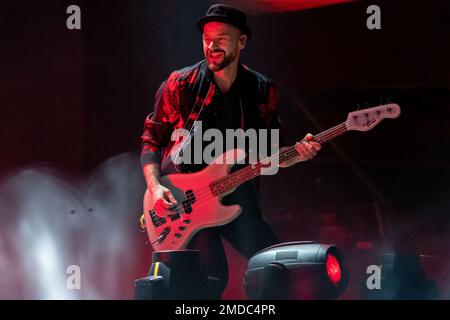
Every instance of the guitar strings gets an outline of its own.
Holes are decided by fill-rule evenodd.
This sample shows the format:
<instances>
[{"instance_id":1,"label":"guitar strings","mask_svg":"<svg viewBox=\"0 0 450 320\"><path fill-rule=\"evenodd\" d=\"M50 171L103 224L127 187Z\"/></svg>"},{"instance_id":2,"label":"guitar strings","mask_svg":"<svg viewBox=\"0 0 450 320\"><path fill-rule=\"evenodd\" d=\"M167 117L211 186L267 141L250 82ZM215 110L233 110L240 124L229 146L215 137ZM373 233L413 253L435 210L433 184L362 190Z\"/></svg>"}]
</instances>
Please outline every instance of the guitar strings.
<instances>
[{"instance_id":1,"label":"guitar strings","mask_svg":"<svg viewBox=\"0 0 450 320\"><path fill-rule=\"evenodd\" d=\"M219 178L212 183L219 184L225 182L226 184L227 180L232 180L236 176L244 176L249 170L253 172L256 168L258 170L262 167L264 167L262 162L258 162L258 163L251 165L238 171L234 172L230 174L225 177ZM328 138L334 135L339 135L346 131L346 127L344 127L345 123L342 123L338 125L319 134L315 137L315 141L319 143L326 142ZM262 161L267 162L277 160L278 157L283 157L283 162L291 159L292 153L295 149L295 145L290 147L272 156L262 160ZM295 151L293 154L295 155Z\"/></svg>"},{"instance_id":2,"label":"guitar strings","mask_svg":"<svg viewBox=\"0 0 450 320\"><path fill-rule=\"evenodd\" d=\"M348 130L344 127L344 123L343 123L319 134L315 138L315 142L323 143L327 141L330 137L337 136ZM258 170L263 167L263 163L259 162L242 169L244 171L238 171L230 174L225 177L215 180L214 183L218 184L223 183L228 181L226 180L231 180L237 176L243 176L250 171ZM264 162L269 161L267 162L273 161L281 157L283 162L290 160L292 157L298 155L294 145L289 147L281 152L274 155L263 160ZM244 172L246 170L248 172Z\"/></svg>"},{"instance_id":3,"label":"guitar strings","mask_svg":"<svg viewBox=\"0 0 450 320\"><path fill-rule=\"evenodd\" d=\"M257 164L251 165L245 168L241 171L235 172L223 178L216 180L213 184L219 185L219 189L222 193L231 187L226 184L231 184L234 188L233 184L237 182L238 185L253 178L258 175L260 169L265 167L263 163L259 162ZM292 159L298 155L298 153L294 146L289 147L276 155L267 158L262 161L269 162L273 161L278 160L279 163L283 163ZM322 143L326 142L330 137L337 136L347 131L346 128L338 128L335 132L324 135L317 136L316 141L322 140ZM220 185L223 185L224 190L220 190ZM238 181L232 181L237 177ZM242 178L246 180L238 180ZM282 158L281 161L278 159Z\"/></svg>"},{"instance_id":4,"label":"guitar strings","mask_svg":"<svg viewBox=\"0 0 450 320\"><path fill-rule=\"evenodd\" d=\"M235 172L223 178L217 180L212 183L219 184L225 184L227 189L226 183L231 183L236 176L240 176L246 179L246 181L256 177L255 173L258 173L262 165L261 161L256 164L252 165L242 169L243 171L239 172ZM288 161L292 159L298 155L295 145L290 147L289 147L281 153L272 156L263 160L265 161L270 158L269 162L273 161L281 156L284 158L282 162ZM194 201L194 199L184 202L187 204L198 203L212 195L212 192L210 186L209 187L199 190L198 195ZM345 127L343 128L333 128L336 130L333 132L329 132L323 135L319 134L317 139L323 140L323 143L327 141L329 137L337 136L348 131ZM220 192L223 193L224 191Z\"/></svg>"},{"instance_id":5,"label":"guitar strings","mask_svg":"<svg viewBox=\"0 0 450 320\"><path fill-rule=\"evenodd\" d=\"M346 123L343 123L332 128L317 135L317 139L323 140L322 144L330 139L329 138L334 136L338 136L347 131L347 129L345 126L338 128ZM280 157L280 155L284 157L283 162L290 160L298 155L294 144L294 146L289 147L280 154L280 153L262 160L267 162L267 159ZM208 198L212 193L210 186L209 186L198 191L198 196L194 199L189 200L184 203L190 205L195 202L199 203L200 202ZM247 171L251 170L252 172L240 172L240 176L251 178L246 180L254 179L253 173L255 169L259 171L262 162L258 162L257 164L249 166L241 170ZM219 180L223 179L225 181L220 181L220 183L230 183L237 174L238 171L218 180L212 183L219 183ZM177 214L181 214L186 213L183 207L179 206L171 210L176 210ZM268 161L274 161L273 159Z\"/></svg>"},{"instance_id":6,"label":"guitar strings","mask_svg":"<svg viewBox=\"0 0 450 320\"><path fill-rule=\"evenodd\" d=\"M256 177L255 173L258 173L264 163L259 162L253 165L250 165L240 170L230 174L225 177L216 180L207 187L202 189L197 192L198 196L194 199L188 200L184 203L189 205L195 202L198 203L206 199L211 195L213 195L210 186L214 183L220 184L221 183L230 183L235 176L241 176L247 179L241 183ZM316 136L314 141L321 143L325 143L331 138L336 137L348 131L344 123L342 123L324 131ZM280 156L284 158L282 162L288 161L296 157L298 153L294 145L289 147L281 153L280 152L263 160L271 162L280 158ZM182 206L178 206L172 209L178 214L187 214ZM351 125L356 121L351 121ZM317 141L322 139L322 142Z\"/></svg>"},{"instance_id":7,"label":"guitar strings","mask_svg":"<svg viewBox=\"0 0 450 320\"><path fill-rule=\"evenodd\" d=\"M232 189L247 181L252 179L260 174L260 169L264 167L264 163L258 162L258 163L251 165L230 174L222 178L217 179L206 187L197 192L198 196L193 199L188 200L183 203L187 204L198 203L208 198L213 194L211 188L211 184L220 184L224 185L229 189L221 192L222 193ZM347 121L337 125L320 133L315 136L313 141L320 143L324 143L348 131L347 126L350 125L357 124L358 120L356 119L352 119L347 124ZM280 157L284 158L281 163L288 161L296 157L298 153L294 145L274 155L262 160L269 163L275 160L279 161ZM246 180L236 181L239 183L235 186L226 186L227 183L232 183L236 176L244 177ZM170 210L176 210L177 214L187 214L184 209L184 208L178 205Z\"/></svg>"},{"instance_id":8,"label":"guitar strings","mask_svg":"<svg viewBox=\"0 0 450 320\"><path fill-rule=\"evenodd\" d=\"M340 124L323 132L313 137L314 141L319 143L323 143L329 140L330 137L336 136L341 134L348 130L344 127L345 123ZM275 161L269 158L275 157L275 159L278 157L285 157L287 154L289 158L290 157L289 153L295 149L295 145L290 147L272 156L262 160L263 162L270 161ZM230 175L218 179L214 181L218 183L233 177L233 175L239 175L239 171L229 174ZM262 162L257 162L259 163L253 164L254 167ZM287 161L291 159L291 158L287 159L283 159L283 161ZM242 171L252 166L251 165L246 168L242 169ZM345 130L342 132L340 131Z\"/></svg>"}]
</instances>

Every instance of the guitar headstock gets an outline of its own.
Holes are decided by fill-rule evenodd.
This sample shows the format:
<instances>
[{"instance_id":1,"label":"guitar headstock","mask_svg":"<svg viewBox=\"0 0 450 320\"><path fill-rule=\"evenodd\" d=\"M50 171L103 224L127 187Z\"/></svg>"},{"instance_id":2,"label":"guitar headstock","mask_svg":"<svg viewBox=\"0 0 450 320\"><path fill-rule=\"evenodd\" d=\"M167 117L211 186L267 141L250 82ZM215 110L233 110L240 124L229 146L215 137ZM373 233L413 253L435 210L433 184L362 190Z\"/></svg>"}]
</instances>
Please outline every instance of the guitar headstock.
<instances>
[{"instance_id":1,"label":"guitar headstock","mask_svg":"<svg viewBox=\"0 0 450 320\"><path fill-rule=\"evenodd\" d=\"M351 130L366 131L370 130L378 124L382 120L386 118L398 118L401 112L400 108L397 104L391 103L366 109L350 112L345 123L347 130Z\"/></svg>"}]
</instances>

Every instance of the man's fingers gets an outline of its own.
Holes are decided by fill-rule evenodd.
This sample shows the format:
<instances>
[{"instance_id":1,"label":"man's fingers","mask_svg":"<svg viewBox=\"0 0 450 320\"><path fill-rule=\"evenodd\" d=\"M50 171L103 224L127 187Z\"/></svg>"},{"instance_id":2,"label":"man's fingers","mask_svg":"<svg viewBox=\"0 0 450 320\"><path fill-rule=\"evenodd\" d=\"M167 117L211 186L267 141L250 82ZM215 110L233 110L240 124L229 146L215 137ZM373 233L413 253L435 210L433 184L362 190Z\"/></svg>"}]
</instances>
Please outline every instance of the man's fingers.
<instances>
[{"instance_id":1,"label":"man's fingers","mask_svg":"<svg viewBox=\"0 0 450 320\"><path fill-rule=\"evenodd\" d=\"M321 146L320 144L314 141L315 137L312 134L308 133L303 140L309 143L314 146L317 150L320 150Z\"/></svg>"},{"instance_id":2,"label":"man's fingers","mask_svg":"<svg viewBox=\"0 0 450 320\"><path fill-rule=\"evenodd\" d=\"M295 147L297 151L300 155L305 153L306 152L307 152L306 148L301 144L303 143L297 142L295 145Z\"/></svg>"},{"instance_id":3,"label":"man's fingers","mask_svg":"<svg viewBox=\"0 0 450 320\"><path fill-rule=\"evenodd\" d=\"M162 198L158 200L158 204L160 204L164 209L168 209L172 207L172 204L165 199L163 198Z\"/></svg>"},{"instance_id":4,"label":"man's fingers","mask_svg":"<svg viewBox=\"0 0 450 320\"><path fill-rule=\"evenodd\" d=\"M314 141L314 136L310 134L307 134L303 140L295 143L295 148L297 152L297 156L290 161L287 161L283 163L284 167L289 166L298 162L305 161L313 158L321 148L320 144Z\"/></svg>"},{"instance_id":5,"label":"man's fingers","mask_svg":"<svg viewBox=\"0 0 450 320\"><path fill-rule=\"evenodd\" d=\"M319 143L311 141L310 143L309 141L310 145L312 145L315 149L317 151L319 151L321 149L321 145Z\"/></svg>"},{"instance_id":6,"label":"man's fingers","mask_svg":"<svg viewBox=\"0 0 450 320\"><path fill-rule=\"evenodd\" d=\"M165 195L171 203L175 205L176 203L177 205L177 201L170 191L166 191Z\"/></svg>"},{"instance_id":7,"label":"man's fingers","mask_svg":"<svg viewBox=\"0 0 450 320\"><path fill-rule=\"evenodd\" d=\"M304 143L300 142L296 143L296 149L300 156L300 159L303 160L310 158L310 152L307 147L306 147Z\"/></svg>"},{"instance_id":8,"label":"man's fingers","mask_svg":"<svg viewBox=\"0 0 450 320\"><path fill-rule=\"evenodd\" d=\"M306 147L307 147L308 151L309 154L315 156L317 152L317 151L313 146L308 143L305 143Z\"/></svg>"},{"instance_id":9,"label":"man's fingers","mask_svg":"<svg viewBox=\"0 0 450 320\"><path fill-rule=\"evenodd\" d=\"M315 141L314 142L315 137L312 134L308 133L303 140L303 142L305 142L313 146L317 151L321 149L321 145Z\"/></svg>"},{"instance_id":10,"label":"man's fingers","mask_svg":"<svg viewBox=\"0 0 450 320\"><path fill-rule=\"evenodd\" d=\"M164 192L164 201L167 205L167 209L174 209L177 205L178 204L176 200L169 190L168 190Z\"/></svg>"},{"instance_id":11,"label":"man's fingers","mask_svg":"<svg viewBox=\"0 0 450 320\"><path fill-rule=\"evenodd\" d=\"M300 156L300 159L303 160L309 159L313 158L316 154L317 153L316 149L307 142L303 141L304 142L297 142L296 145L296 149Z\"/></svg>"}]
</instances>

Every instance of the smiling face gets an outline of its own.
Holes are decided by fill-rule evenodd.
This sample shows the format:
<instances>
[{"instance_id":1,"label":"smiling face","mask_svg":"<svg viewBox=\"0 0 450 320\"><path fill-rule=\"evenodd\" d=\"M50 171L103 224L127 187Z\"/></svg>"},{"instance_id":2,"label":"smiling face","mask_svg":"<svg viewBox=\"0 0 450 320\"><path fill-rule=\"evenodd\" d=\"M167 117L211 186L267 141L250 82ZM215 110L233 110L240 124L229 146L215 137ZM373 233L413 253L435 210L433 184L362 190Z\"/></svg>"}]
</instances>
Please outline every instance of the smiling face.
<instances>
[{"instance_id":1,"label":"smiling face","mask_svg":"<svg viewBox=\"0 0 450 320\"><path fill-rule=\"evenodd\" d=\"M208 64L209 69L215 72L222 70L239 58L241 50L246 46L247 36L241 33L239 29L231 25L220 22L209 22L204 25L203 34L203 49L205 58Z\"/></svg>"}]
</instances>

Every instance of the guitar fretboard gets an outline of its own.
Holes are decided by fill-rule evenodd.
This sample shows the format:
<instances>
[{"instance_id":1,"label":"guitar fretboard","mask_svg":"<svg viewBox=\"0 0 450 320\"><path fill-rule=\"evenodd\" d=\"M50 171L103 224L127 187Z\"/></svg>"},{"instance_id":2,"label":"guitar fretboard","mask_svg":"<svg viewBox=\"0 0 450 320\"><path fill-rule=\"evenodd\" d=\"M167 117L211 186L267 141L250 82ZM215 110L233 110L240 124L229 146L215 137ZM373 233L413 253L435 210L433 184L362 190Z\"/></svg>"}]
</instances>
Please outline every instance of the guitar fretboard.
<instances>
[{"instance_id":1,"label":"guitar fretboard","mask_svg":"<svg viewBox=\"0 0 450 320\"><path fill-rule=\"evenodd\" d=\"M246 182L262 174L263 169L271 166L274 160L278 159L278 164L281 164L294 158L298 155L294 145L280 152L254 164L249 165L246 167L214 181L209 186L211 191L214 196L218 196L233 189ZM338 125L322 132L314 136L314 141L318 143L322 144L339 136L348 131L344 122Z\"/></svg>"}]
</instances>

